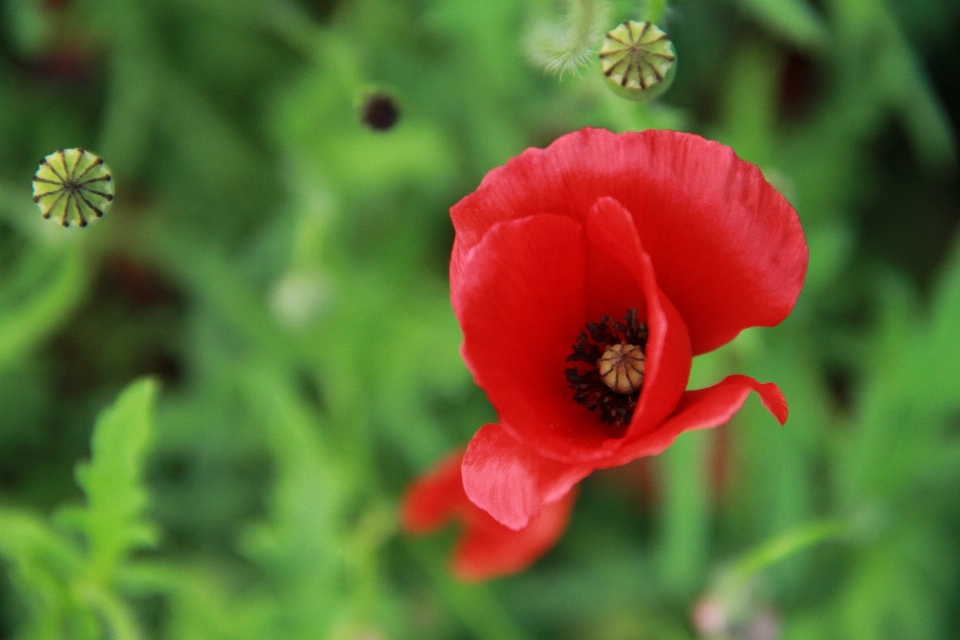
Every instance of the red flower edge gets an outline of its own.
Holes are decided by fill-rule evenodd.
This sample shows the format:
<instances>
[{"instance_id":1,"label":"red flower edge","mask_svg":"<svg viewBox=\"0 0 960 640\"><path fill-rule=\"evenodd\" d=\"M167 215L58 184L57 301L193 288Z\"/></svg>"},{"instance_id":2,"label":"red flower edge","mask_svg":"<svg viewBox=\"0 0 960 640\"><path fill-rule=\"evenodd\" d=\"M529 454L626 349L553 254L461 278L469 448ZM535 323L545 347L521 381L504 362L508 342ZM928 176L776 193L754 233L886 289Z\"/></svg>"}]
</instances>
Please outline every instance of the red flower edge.
<instances>
[{"instance_id":1,"label":"red flower edge","mask_svg":"<svg viewBox=\"0 0 960 640\"><path fill-rule=\"evenodd\" d=\"M439 529L451 519L458 519L463 523L464 531L452 554L451 567L454 575L467 582L477 582L518 572L526 568L551 548L566 530L575 498L575 492L571 492L539 511L522 530L513 530L499 523L467 498L461 478L461 466L464 453L461 451L450 455L421 477L408 489L401 506L401 526L407 533L422 534Z\"/></svg>"},{"instance_id":2,"label":"red flower edge","mask_svg":"<svg viewBox=\"0 0 960 640\"><path fill-rule=\"evenodd\" d=\"M807 266L807 248L795 210L763 178L758 168L737 158L729 148L693 135L666 131L620 134L588 129L562 137L546 150L529 150L487 175L480 187L450 210L457 233L451 264L451 300L464 334L462 357L498 412L501 424L482 427L468 447L461 470L467 496L505 525L520 530L542 506L554 503L593 469L620 465L638 457L659 453L683 431L727 422L752 389L782 424L787 418L786 404L777 386L734 375L707 390L685 391L692 357L726 343L745 327L777 324L790 312L801 289ZM644 324L645 373L633 407L616 433L601 424L598 415L575 403L564 375L570 348L579 333L603 316L620 319L630 309Z\"/></svg>"},{"instance_id":3,"label":"red flower edge","mask_svg":"<svg viewBox=\"0 0 960 640\"><path fill-rule=\"evenodd\" d=\"M693 134L661 130L615 134L602 129L587 128L561 137L545 149L529 149L487 174L477 189L450 209L456 235L450 268L451 290L459 289L464 258L494 224L542 213L564 215L582 223L595 202L604 195L613 198L628 210L656 268L658 283L688 324L694 355L708 352L732 340L745 327L778 325L790 312L801 289L806 272L807 250L799 221L792 206L766 181L757 166L739 159L729 147Z\"/></svg>"}]
</instances>

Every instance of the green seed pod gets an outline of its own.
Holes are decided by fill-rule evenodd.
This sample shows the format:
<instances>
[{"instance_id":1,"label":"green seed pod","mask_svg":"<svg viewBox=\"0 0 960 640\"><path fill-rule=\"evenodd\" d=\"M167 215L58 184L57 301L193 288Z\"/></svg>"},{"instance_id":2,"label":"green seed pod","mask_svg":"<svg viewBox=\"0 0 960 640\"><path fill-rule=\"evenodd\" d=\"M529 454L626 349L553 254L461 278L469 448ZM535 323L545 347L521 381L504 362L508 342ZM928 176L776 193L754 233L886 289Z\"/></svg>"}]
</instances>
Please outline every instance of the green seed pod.
<instances>
[{"instance_id":1,"label":"green seed pod","mask_svg":"<svg viewBox=\"0 0 960 640\"><path fill-rule=\"evenodd\" d=\"M83 228L92 220L102 217L114 200L114 187L111 173L101 158L81 148L73 149L61 149L43 158L33 179L33 201L38 204L44 218L57 220L64 228L70 226L71 221Z\"/></svg>"},{"instance_id":2,"label":"green seed pod","mask_svg":"<svg viewBox=\"0 0 960 640\"><path fill-rule=\"evenodd\" d=\"M676 63L676 52L666 33L650 22L625 21L606 35L599 54L602 70L610 86L617 94L632 100L651 100L659 96L669 87L675 75Z\"/></svg>"}]
</instances>

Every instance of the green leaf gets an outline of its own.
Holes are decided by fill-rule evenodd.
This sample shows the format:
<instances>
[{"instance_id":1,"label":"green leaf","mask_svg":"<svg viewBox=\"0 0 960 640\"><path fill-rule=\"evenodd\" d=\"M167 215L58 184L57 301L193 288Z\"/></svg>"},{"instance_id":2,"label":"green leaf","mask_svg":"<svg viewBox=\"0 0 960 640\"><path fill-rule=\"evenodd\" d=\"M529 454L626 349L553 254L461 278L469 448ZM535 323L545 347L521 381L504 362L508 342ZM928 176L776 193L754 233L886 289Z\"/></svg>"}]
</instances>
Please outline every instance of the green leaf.
<instances>
[{"instance_id":1,"label":"green leaf","mask_svg":"<svg viewBox=\"0 0 960 640\"><path fill-rule=\"evenodd\" d=\"M142 596L153 594L164 594L168 597L169 615L165 621L166 637L181 640L241 640L249 638L277 637L276 628L270 626L275 607L275 601L267 599L262 594L240 597L235 594L229 581L205 568L176 566L170 563L139 563L121 568L117 579L125 592Z\"/></svg>"},{"instance_id":2,"label":"green leaf","mask_svg":"<svg viewBox=\"0 0 960 640\"><path fill-rule=\"evenodd\" d=\"M769 30L794 45L806 50L821 50L829 43L830 35L820 15L804 0L740 0L741 8L756 19Z\"/></svg>"},{"instance_id":3,"label":"green leaf","mask_svg":"<svg viewBox=\"0 0 960 640\"><path fill-rule=\"evenodd\" d=\"M59 638L63 620L70 615L72 597L69 590L69 582L81 572L82 560L79 551L53 532L47 524L32 514L17 510L2 508L0 512L0 557L11 565L12 581L28 612L28 619L20 630L23 638Z\"/></svg>"},{"instance_id":4,"label":"green leaf","mask_svg":"<svg viewBox=\"0 0 960 640\"><path fill-rule=\"evenodd\" d=\"M284 622L306 637L327 637L334 619L344 608L337 580L341 576L339 559L344 545L340 522L342 496L348 476L341 473L323 441L314 416L278 374L266 369L251 369L245 381L252 408L266 427L267 444L275 458L277 471L270 508L270 520L247 530L241 541L242 552L279 580Z\"/></svg>"},{"instance_id":5,"label":"green leaf","mask_svg":"<svg viewBox=\"0 0 960 640\"><path fill-rule=\"evenodd\" d=\"M147 495L141 484L143 460L152 430L152 415L157 386L153 380L143 379L128 386L115 403L98 417L92 440L93 461L77 466L77 478L87 497L88 505L84 520L84 528L88 542L91 572L96 575L111 571L126 553L136 548L154 544L156 537L155 529L141 516L147 501Z\"/></svg>"},{"instance_id":6,"label":"green leaf","mask_svg":"<svg viewBox=\"0 0 960 640\"><path fill-rule=\"evenodd\" d=\"M927 406L948 411L955 410L960 404L960 387L957 383L956 364L960 359L960 335L957 331L960 321L960 244L954 250L952 258L945 267L935 292L931 317L927 330L922 333L905 366L910 368L910 375L905 375L905 381L917 398L922 398Z\"/></svg>"},{"instance_id":7,"label":"green leaf","mask_svg":"<svg viewBox=\"0 0 960 640\"><path fill-rule=\"evenodd\" d=\"M9 24L8 30L11 42L18 52L22 54L36 54L44 49L48 44L56 31L41 0L12 0L6 3L4 16Z\"/></svg>"},{"instance_id":8,"label":"green leaf","mask_svg":"<svg viewBox=\"0 0 960 640\"><path fill-rule=\"evenodd\" d=\"M87 275L82 253L76 245L69 249L62 258L54 257L53 261L58 262L56 274L46 283L33 283L36 293L22 303L12 307L0 307L0 369L10 362L20 357L48 335L76 306L83 299L87 286Z\"/></svg>"},{"instance_id":9,"label":"green leaf","mask_svg":"<svg viewBox=\"0 0 960 640\"><path fill-rule=\"evenodd\" d=\"M957 156L955 137L948 114L926 72L923 61L910 45L888 11L879 6L875 17L878 36L885 45L877 57L874 80L881 95L887 98L899 111L921 161L928 166L950 166L955 164Z\"/></svg>"}]
</instances>

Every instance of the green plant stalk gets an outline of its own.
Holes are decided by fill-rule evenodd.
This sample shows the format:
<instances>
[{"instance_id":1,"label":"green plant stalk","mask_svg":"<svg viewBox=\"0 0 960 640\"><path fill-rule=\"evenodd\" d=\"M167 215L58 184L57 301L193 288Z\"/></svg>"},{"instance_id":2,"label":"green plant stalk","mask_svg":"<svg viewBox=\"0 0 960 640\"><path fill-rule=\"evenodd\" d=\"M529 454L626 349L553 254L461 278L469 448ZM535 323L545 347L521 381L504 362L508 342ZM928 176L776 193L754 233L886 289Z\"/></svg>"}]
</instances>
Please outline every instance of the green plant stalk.
<instances>
[{"instance_id":1,"label":"green plant stalk","mask_svg":"<svg viewBox=\"0 0 960 640\"><path fill-rule=\"evenodd\" d=\"M660 21L667 8L668 0L650 0L647 6L646 15L646 20L656 24Z\"/></svg>"},{"instance_id":2,"label":"green plant stalk","mask_svg":"<svg viewBox=\"0 0 960 640\"><path fill-rule=\"evenodd\" d=\"M781 561L820 542L845 535L850 530L850 522L835 520L829 520L811 523L784 533L770 540L737 561L733 566L731 572L732 578L740 584L745 584L761 572Z\"/></svg>"}]
</instances>

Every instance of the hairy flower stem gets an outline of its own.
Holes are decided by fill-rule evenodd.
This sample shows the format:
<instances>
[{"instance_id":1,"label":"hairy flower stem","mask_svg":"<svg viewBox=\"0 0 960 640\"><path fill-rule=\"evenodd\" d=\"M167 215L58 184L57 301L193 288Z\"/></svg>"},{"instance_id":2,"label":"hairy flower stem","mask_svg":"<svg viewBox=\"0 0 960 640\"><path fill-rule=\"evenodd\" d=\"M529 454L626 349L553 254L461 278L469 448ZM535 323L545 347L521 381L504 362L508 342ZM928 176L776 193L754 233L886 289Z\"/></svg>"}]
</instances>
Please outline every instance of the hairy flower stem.
<instances>
[{"instance_id":1,"label":"hairy flower stem","mask_svg":"<svg viewBox=\"0 0 960 640\"><path fill-rule=\"evenodd\" d=\"M608 12L607 2L603 0L569 0L563 23L541 25L534 31L530 45L530 56L547 71L557 73L561 76L568 71L576 72L590 62L604 30Z\"/></svg>"},{"instance_id":2,"label":"hairy flower stem","mask_svg":"<svg viewBox=\"0 0 960 640\"><path fill-rule=\"evenodd\" d=\"M594 35L595 25L599 17L604 13L606 8L603 0L570 0L569 5L568 22L573 32L574 38L579 46L590 46L589 40Z\"/></svg>"}]
</instances>

